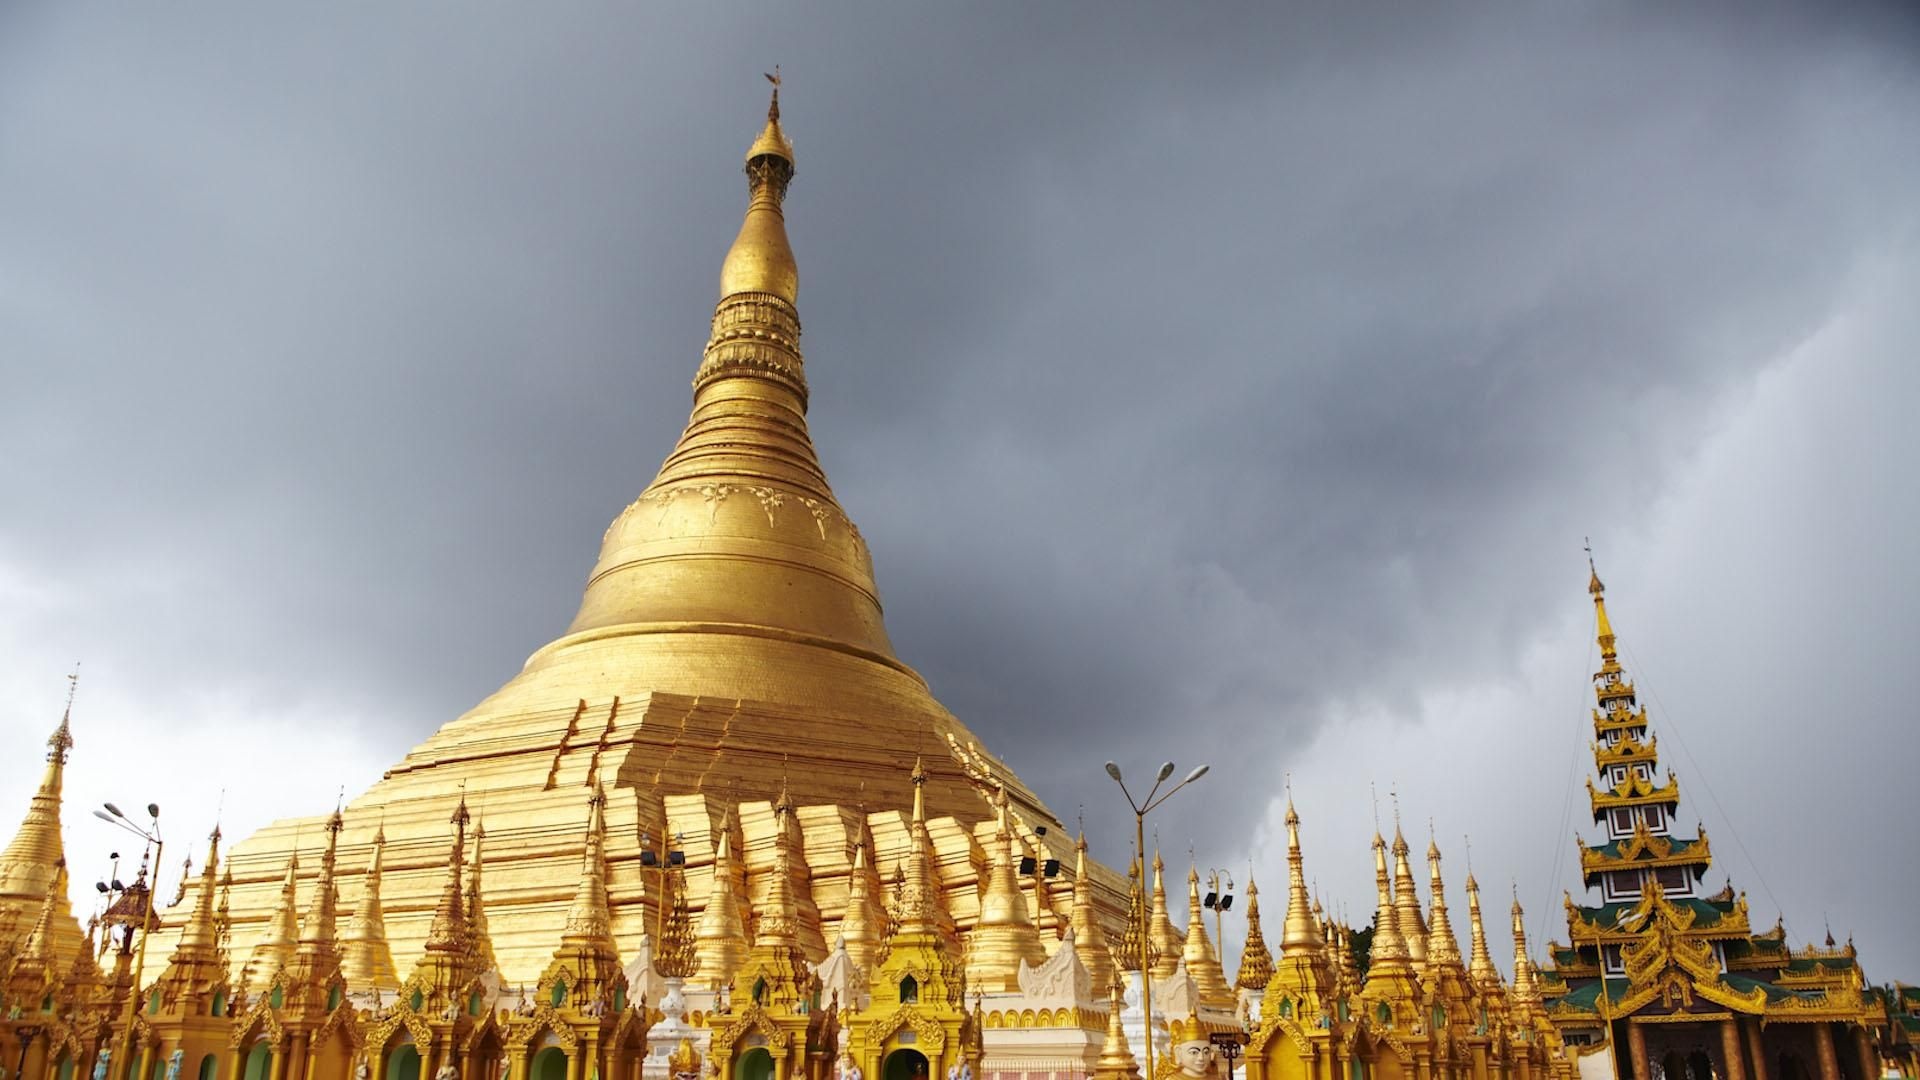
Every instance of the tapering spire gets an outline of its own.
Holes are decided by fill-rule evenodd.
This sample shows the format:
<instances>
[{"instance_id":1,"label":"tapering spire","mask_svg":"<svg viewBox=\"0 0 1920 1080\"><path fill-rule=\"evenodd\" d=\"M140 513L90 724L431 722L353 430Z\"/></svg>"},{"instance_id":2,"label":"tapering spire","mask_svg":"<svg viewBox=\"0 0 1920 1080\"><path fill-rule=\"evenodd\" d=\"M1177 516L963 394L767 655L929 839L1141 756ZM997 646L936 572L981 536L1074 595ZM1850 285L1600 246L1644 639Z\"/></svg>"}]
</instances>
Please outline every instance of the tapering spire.
<instances>
[{"instance_id":1,"label":"tapering spire","mask_svg":"<svg viewBox=\"0 0 1920 1080\"><path fill-rule=\"evenodd\" d=\"M671 866L663 879L664 894L661 899L667 906L654 959L654 967L663 977L684 979L693 975L697 969L696 937L687 899L684 870Z\"/></svg>"},{"instance_id":2,"label":"tapering spire","mask_svg":"<svg viewBox=\"0 0 1920 1080\"><path fill-rule=\"evenodd\" d=\"M1075 863L1070 925L1074 938L1074 952L1086 969L1093 987L1111 983L1115 974L1111 955L1097 921L1094 908L1091 880L1088 875L1087 847L1083 831L1076 838Z\"/></svg>"},{"instance_id":3,"label":"tapering spire","mask_svg":"<svg viewBox=\"0 0 1920 1080\"><path fill-rule=\"evenodd\" d=\"M1202 905L1199 893L1197 865L1190 865L1189 882L1188 924L1182 954L1188 974L1192 977L1201 996L1207 1003L1222 1007L1230 1006L1232 991L1225 978L1224 971L1206 931Z\"/></svg>"},{"instance_id":4,"label":"tapering spire","mask_svg":"<svg viewBox=\"0 0 1920 1080\"><path fill-rule=\"evenodd\" d=\"M606 835L605 807L606 797L603 785L596 783L589 801L589 816L585 846L581 866L581 879L568 913L562 939L564 945L586 945L612 948L610 903L607 890L604 847Z\"/></svg>"},{"instance_id":5,"label":"tapering spire","mask_svg":"<svg viewBox=\"0 0 1920 1080\"><path fill-rule=\"evenodd\" d=\"M1260 991L1265 988L1274 975L1274 960L1263 936L1258 900L1258 887L1250 873L1247 886L1246 935L1242 950L1240 967L1235 982L1239 989ZM1290 901L1288 925L1292 922Z\"/></svg>"},{"instance_id":6,"label":"tapering spire","mask_svg":"<svg viewBox=\"0 0 1920 1080\"><path fill-rule=\"evenodd\" d=\"M1498 986L1501 980L1491 958L1482 917L1479 886L1470 872L1465 882L1469 907L1471 944L1471 955L1468 972L1476 985L1484 989L1491 986Z\"/></svg>"},{"instance_id":7,"label":"tapering spire","mask_svg":"<svg viewBox=\"0 0 1920 1080\"><path fill-rule=\"evenodd\" d=\"M335 879L338 837L343 828L342 814L336 809L326 824L327 836L313 895L300 932L299 951L317 961L315 974L326 975L323 969L338 961L336 929L337 919L337 889Z\"/></svg>"},{"instance_id":8,"label":"tapering spire","mask_svg":"<svg viewBox=\"0 0 1920 1080\"><path fill-rule=\"evenodd\" d=\"M1524 923L1524 912L1516 896L1511 907L1514 948L1514 969L1513 993L1515 1001L1525 1005L1539 1002L1540 994L1528 951Z\"/></svg>"},{"instance_id":9,"label":"tapering spire","mask_svg":"<svg viewBox=\"0 0 1920 1080\"><path fill-rule=\"evenodd\" d=\"M786 947L798 945L798 918L792 878L793 872L790 848L794 808L784 782L773 805L773 826L774 863L771 869L765 905L758 915L755 938L757 945L763 940Z\"/></svg>"},{"instance_id":10,"label":"tapering spire","mask_svg":"<svg viewBox=\"0 0 1920 1080\"><path fill-rule=\"evenodd\" d=\"M708 895L696 935L697 974L701 983L712 988L729 984L747 953L746 931L740 905L737 879L738 873L732 851L733 811L730 806L723 818Z\"/></svg>"},{"instance_id":11,"label":"tapering spire","mask_svg":"<svg viewBox=\"0 0 1920 1080\"><path fill-rule=\"evenodd\" d=\"M1596 613L1596 635L1604 661L1617 659L1615 638L1606 609L1604 595L1605 587L1598 575L1589 550L1590 580L1588 588L1594 602Z\"/></svg>"},{"instance_id":12,"label":"tapering spire","mask_svg":"<svg viewBox=\"0 0 1920 1080\"><path fill-rule=\"evenodd\" d=\"M217 825L209 836L208 848L192 910L182 929L174 955L210 959L218 953L220 946L220 934L216 913L216 897L219 887L219 848L221 832Z\"/></svg>"},{"instance_id":13,"label":"tapering spire","mask_svg":"<svg viewBox=\"0 0 1920 1080\"><path fill-rule=\"evenodd\" d=\"M995 790L996 826L988 851L989 861L986 884L980 899L979 916L969 940L967 974L970 985L997 990L1017 990L1019 968L1022 960L1037 967L1046 957L1016 876L1013 851L1016 841L1012 833L1009 800L1004 788Z\"/></svg>"},{"instance_id":14,"label":"tapering spire","mask_svg":"<svg viewBox=\"0 0 1920 1080\"><path fill-rule=\"evenodd\" d=\"M65 765L74 742L70 730L71 710L78 674L69 675L70 685L66 710L47 741L46 766L17 832L0 855L0 919L10 916L22 924L36 918L55 876L55 866L65 864L64 846L61 835L61 812ZM49 938L58 954L68 954L80 944L81 932L71 913L70 903L63 894L55 900L55 909L50 917Z\"/></svg>"},{"instance_id":15,"label":"tapering spire","mask_svg":"<svg viewBox=\"0 0 1920 1080\"><path fill-rule=\"evenodd\" d=\"M250 956L248 965L255 980L263 984L291 961L298 947L297 882L299 861L297 847L289 852L288 862L279 897L265 935L255 946Z\"/></svg>"},{"instance_id":16,"label":"tapering spire","mask_svg":"<svg viewBox=\"0 0 1920 1080\"><path fill-rule=\"evenodd\" d=\"M900 872L896 898L895 931L933 931L939 928L939 905L942 898L926 816L924 793L927 776L921 760L917 756L911 778L913 789L912 818L910 822L909 853L905 868Z\"/></svg>"},{"instance_id":17,"label":"tapering spire","mask_svg":"<svg viewBox=\"0 0 1920 1080\"><path fill-rule=\"evenodd\" d=\"M1151 936L1148 927L1147 905L1144 896L1144 874L1140 858L1136 854L1129 862L1128 908L1117 962L1121 970L1128 973L1141 971L1143 962L1143 948L1151 953Z\"/></svg>"},{"instance_id":18,"label":"tapering spire","mask_svg":"<svg viewBox=\"0 0 1920 1080\"><path fill-rule=\"evenodd\" d=\"M1430 872L1431 918L1426 947L1427 963L1433 967L1443 966L1460 967L1461 959L1457 940L1451 927L1445 900L1440 851L1437 846L1437 840L1431 839L1426 853Z\"/></svg>"},{"instance_id":19,"label":"tapering spire","mask_svg":"<svg viewBox=\"0 0 1920 1080\"><path fill-rule=\"evenodd\" d=\"M56 957L53 937L55 917L59 898L65 893L67 886L67 874L63 860L54 867L53 879L44 897L38 914L21 950L23 957L32 959L45 977L50 977L56 969Z\"/></svg>"},{"instance_id":20,"label":"tapering spire","mask_svg":"<svg viewBox=\"0 0 1920 1080\"><path fill-rule=\"evenodd\" d=\"M860 834L856 839L853 857L849 873L849 887L847 907L839 928L839 938L853 964L863 973L870 972L882 949L884 937L884 918L878 903L876 874L868 859L868 841L863 822Z\"/></svg>"},{"instance_id":21,"label":"tapering spire","mask_svg":"<svg viewBox=\"0 0 1920 1080\"><path fill-rule=\"evenodd\" d=\"M1178 969L1184 950L1184 937L1171 925L1164 881L1164 863L1157 846L1152 863L1153 891L1148 926L1148 931L1154 955L1153 976L1158 979L1170 978Z\"/></svg>"},{"instance_id":22,"label":"tapering spire","mask_svg":"<svg viewBox=\"0 0 1920 1080\"><path fill-rule=\"evenodd\" d=\"M381 891L383 856L386 839L383 826L377 828L365 873L359 902L344 938L341 969L350 987L357 989L390 989L398 986L399 981L386 932Z\"/></svg>"},{"instance_id":23,"label":"tapering spire","mask_svg":"<svg viewBox=\"0 0 1920 1080\"><path fill-rule=\"evenodd\" d=\"M1289 796L1285 820L1288 837L1289 897L1283 929L1282 956L1292 956L1296 950L1318 950L1325 946L1317 925L1310 914L1304 870L1303 854L1299 833L1299 817Z\"/></svg>"},{"instance_id":24,"label":"tapering spire","mask_svg":"<svg viewBox=\"0 0 1920 1080\"><path fill-rule=\"evenodd\" d=\"M425 947L428 953L464 958L470 941L465 911L463 880L465 860L466 826L472 820L463 794L450 820L453 836L447 875L429 931Z\"/></svg>"},{"instance_id":25,"label":"tapering spire","mask_svg":"<svg viewBox=\"0 0 1920 1080\"><path fill-rule=\"evenodd\" d=\"M1124 1004L1122 997L1123 981L1116 976L1108 980L1108 1015L1104 1042L1093 1076L1098 1080L1124 1080L1140 1076L1138 1064L1131 1050L1123 1025Z\"/></svg>"},{"instance_id":26,"label":"tapering spire","mask_svg":"<svg viewBox=\"0 0 1920 1080\"><path fill-rule=\"evenodd\" d=\"M1416 972L1424 972L1427 956L1427 930L1409 860L1410 848L1401 830L1397 806L1395 812L1395 830L1392 848L1394 859L1394 897L1397 928L1405 944L1408 956Z\"/></svg>"},{"instance_id":27,"label":"tapering spire","mask_svg":"<svg viewBox=\"0 0 1920 1080\"><path fill-rule=\"evenodd\" d=\"M484 821L476 818L472 834L471 866L468 873L464 908L468 922L469 952L474 970L482 972L498 969L483 899L484 848L486 836Z\"/></svg>"},{"instance_id":28,"label":"tapering spire","mask_svg":"<svg viewBox=\"0 0 1920 1080\"><path fill-rule=\"evenodd\" d=\"M1372 842L1376 871L1377 906L1370 952L1370 969L1380 969L1384 963L1409 960L1408 949L1399 929L1397 914L1387 869L1386 844L1380 834L1376 833Z\"/></svg>"},{"instance_id":29,"label":"tapering spire","mask_svg":"<svg viewBox=\"0 0 1920 1080\"><path fill-rule=\"evenodd\" d=\"M568 634L631 628L698 625L711 634L742 626L774 631L788 639L852 649L893 663L867 549L832 493L806 429L807 384L801 350L797 266L784 224L784 199L794 172L794 154L774 107L748 153L749 202L739 234L725 258L709 341L694 380L694 406L681 438L649 487L606 531L602 551ZM798 571L808 584L798 592L792 588Z\"/></svg>"}]
</instances>

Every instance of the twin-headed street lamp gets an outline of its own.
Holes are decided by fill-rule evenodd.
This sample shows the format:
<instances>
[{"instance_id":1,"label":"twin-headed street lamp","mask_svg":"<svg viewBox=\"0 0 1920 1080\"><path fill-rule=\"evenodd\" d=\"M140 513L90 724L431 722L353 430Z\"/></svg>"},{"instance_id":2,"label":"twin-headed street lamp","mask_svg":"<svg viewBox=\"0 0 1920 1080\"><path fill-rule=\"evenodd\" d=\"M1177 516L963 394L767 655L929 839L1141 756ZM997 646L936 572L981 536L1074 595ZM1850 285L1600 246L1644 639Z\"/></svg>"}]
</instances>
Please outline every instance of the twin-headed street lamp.
<instances>
[{"instance_id":1,"label":"twin-headed street lamp","mask_svg":"<svg viewBox=\"0 0 1920 1080\"><path fill-rule=\"evenodd\" d=\"M1144 820L1147 814L1166 802L1175 793L1207 773L1211 766L1204 764L1193 769L1177 784L1163 793L1159 789L1173 774L1176 765L1170 761L1163 763L1158 772L1153 786L1143 799L1136 800L1126 785L1120 768L1112 761L1106 761L1105 770L1121 789L1136 817L1136 852L1141 865L1142 913L1151 907L1151 880L1145 872L1144 849ZM1151 987L1153 960L1150 936L1144 933L1140 935L1141 995L1145 1032L1145 1075L1153 1076L1153 1051L1151 1001Z\"/></svg>"},{"instance_id":2,"label":"twin-headed street lamp","mask_svg":"<svg viewBox=\"0 0 1920 1080\"><path fill-rule=\"evenodd\" d=\"M146 808L150 820L145 828L137 825L112 802L103 803L104 809L94 811L95 816L135 836L152 845L153 855L151 863L153 878L144 883L144 895L140 900L141 910L137 917L140 936L131 985L129 989L124 1031L121 1040L121 1070L131 1068L135 1020L142 991L144 960L153 920L153 897L163 854L163 845L158 824L159 808L157 803L149 803Z\"/></svg>"}]
</instances>

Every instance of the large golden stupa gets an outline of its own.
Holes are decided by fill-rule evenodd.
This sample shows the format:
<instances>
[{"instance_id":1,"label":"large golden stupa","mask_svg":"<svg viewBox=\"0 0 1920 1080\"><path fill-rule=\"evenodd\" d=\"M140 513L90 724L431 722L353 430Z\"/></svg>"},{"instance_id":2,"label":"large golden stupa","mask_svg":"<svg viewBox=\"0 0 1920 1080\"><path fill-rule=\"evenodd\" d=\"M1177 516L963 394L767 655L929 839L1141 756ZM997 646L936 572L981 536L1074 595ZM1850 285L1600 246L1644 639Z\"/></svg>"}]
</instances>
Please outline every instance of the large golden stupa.
<instances>
[{"instance_id":1,"label":"large golden stupa","mask_svg":"<svg viewBox=\"0 0 1920 1080\"><path fill-rule=\"evenodd\" d=\"M642 847L685 851L692 907L704 906L720 834L736 828L756 899L772 857L772 802L784 785L799 808L809 889L801 899L803 945L816 959L826 954L845 899L855 844L871 828L874 865L889 871L906 852L914 759L926 762L925 800L952 914L963 931L979 916L977 895L997 822L992 797L1004 788L1017 844L1045 858L1071 859L1072 847L1055 816L938 701L889 643L869 552L818 463L806 421L808 389L799 341L797 266L785 230L783 204L795 156L780 124L777 91L766 123L746 156L751 202L722 268L710 339L694 377L691 417L657 475L610 524L573 624L493 695L434 733L345 808L338 852L343 910L353 909L377 830L385 830L383 904L391 948L403 971L423 947L447 862L447 821L463 798L484 829L484 911L504 979L530 980L548 960L578 880L587 792L604 784L612 928L626 953L653 922L655 882L642 868ZM232 850L231 922L235 963L269 933L297 849L296 889L303 905L327 835L325 815L277 821ZM1036 877L1022 885L1039 928L1063 927L1068 884ZM1124 883L1099 870L1102 917L1117 922Z\"/></svg>"}]
</instances>

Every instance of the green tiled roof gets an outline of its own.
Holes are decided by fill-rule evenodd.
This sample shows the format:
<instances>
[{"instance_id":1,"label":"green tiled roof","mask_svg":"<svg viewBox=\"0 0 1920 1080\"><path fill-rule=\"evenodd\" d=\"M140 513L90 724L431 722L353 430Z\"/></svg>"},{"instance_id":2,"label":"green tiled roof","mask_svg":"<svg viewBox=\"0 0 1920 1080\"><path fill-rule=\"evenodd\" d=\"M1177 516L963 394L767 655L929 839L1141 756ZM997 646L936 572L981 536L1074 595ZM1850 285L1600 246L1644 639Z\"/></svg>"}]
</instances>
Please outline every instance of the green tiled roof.
<instances>
[{"instance_id":1,"label":"green tiled roof","mask_svg":"<svg viewBox=\"0 0 1920 1080\"><path fill-rule=\"evenodd\" d=\"M1791 1000L1816 1000L1823 995L1816 993L1787 990L1761 980L1734 974L1724 974L1720 980L1740 993L1749 993L1756 987L1763 989L1770 1004Z\"/></svg>"},{"instance_id":2,"label":"green tiled roof","mask_svg":"<svg viewBox=\"0 0 1920 1080\"><path fill-rule=\"evenodd\" d=\"M1559 1000L1573 1006L1590 1011L1597 1011L1601 980L1594 979L1562 996ZM1618 977L1606 980L1609 1003L1618 1002L1625 997L1630 987L1626 979Z\"/></svg>"}]
</instances>

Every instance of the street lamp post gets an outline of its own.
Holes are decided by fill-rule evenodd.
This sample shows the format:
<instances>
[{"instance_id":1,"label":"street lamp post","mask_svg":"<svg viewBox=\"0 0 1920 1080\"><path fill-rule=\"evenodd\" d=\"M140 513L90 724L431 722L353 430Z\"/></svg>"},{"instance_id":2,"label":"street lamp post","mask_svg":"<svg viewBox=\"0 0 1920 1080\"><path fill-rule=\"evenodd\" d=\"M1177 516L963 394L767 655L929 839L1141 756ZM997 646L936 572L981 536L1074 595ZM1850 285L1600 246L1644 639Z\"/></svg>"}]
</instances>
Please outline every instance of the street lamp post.
<instances>
[{"instance_id":1,"label":"street lamp post","mask_svg":"<svg viewBox=\"0 0 1920 1080\"><path fill-rule=\"evenodd\" d=\"M1175 764L1170 761L1163 763L1158 772L1154 784L1144 799L1136 800L1125 784L1121 770L1114 761L1106 761L1105 770L1121 789L1136 817L1135 849L1140 860L1143 913L1151 908L1151 880L1145 872L1144 847L1144 822L1146 815L1184 787L1206 774L1211 766L1204 764L1198 766L1172 788L1160 794L1160 786L1173 775ZM1145 1054L1146 1076L1153 1076L1153 1050L1151 1000L1151 985L1153 960L1150 936L1143 932L1140 943L1140 957L1142 985L1142 1004L1145 1033Z\"/></svg>"},{"instance_id":2,"label":"street lamp post","mask_svg":"<svg viewBox=\"0 0 1920 1080\"><path fill-rule=\"evenodd\" d=\"M152 877L146 884L139 924L140 939L135 961L132 984L129 988L124 1030L121 1038L122 1068L129 1070L125 1075L136 1080L136 1075L131 1071L135 1020L141 998L144 963L153 915L153 897L163 856L163 845L158 824L159 806L155 803L148 803L149 824L145 829L137 826L116 806L111 802L103 804L104 810L94 810L95 816L142 839L153 846Z\"/></svg>"},{"instance_id":3,"label":"street lamp post","mask_svg":"<svg viewBox=\"0 0 1920 1080\"><path fill-rule=\"evenodd\" d=\"M1229 871L1213 868L1208 873L1208 891L1203 900L1203 906L1214 912L1216 922L1215 945L1224 957L1225 943L1223 928L1223 914L1231 908L1234 898L1232 894L1235 884Z\"/></svg>"}]
</instances>

